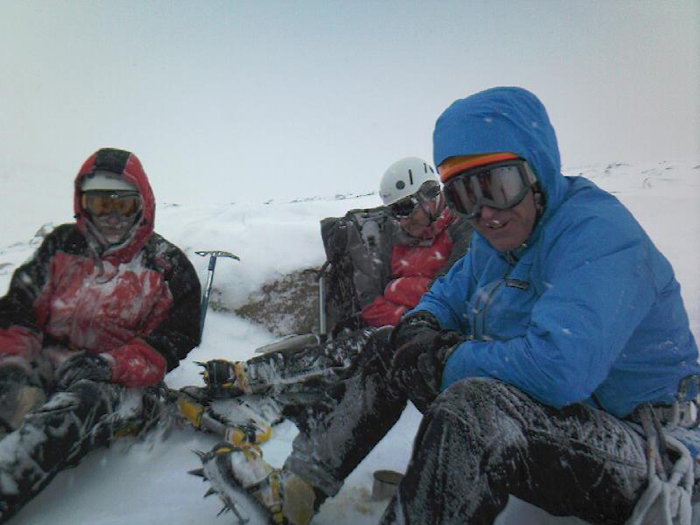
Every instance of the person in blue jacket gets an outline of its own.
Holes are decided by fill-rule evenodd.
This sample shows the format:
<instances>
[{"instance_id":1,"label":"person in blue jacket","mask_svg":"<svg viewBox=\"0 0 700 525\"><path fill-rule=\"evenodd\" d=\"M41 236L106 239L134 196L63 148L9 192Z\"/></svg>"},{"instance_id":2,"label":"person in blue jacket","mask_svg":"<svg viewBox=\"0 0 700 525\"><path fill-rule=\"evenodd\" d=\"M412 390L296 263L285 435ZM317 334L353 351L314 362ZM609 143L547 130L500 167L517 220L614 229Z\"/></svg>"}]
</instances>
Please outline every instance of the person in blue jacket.
<instances>
[{"instance_id":1,"label":"person in blue jacket","mask_svg":"<svg viewBox=\"0 0 700 525\"><path fill-rule=\"evenodd\" d=\"M275 519L304 524L325 497L336 494L345 478L395 423L409 398L424 414L408 469L381 523L493 523L511 494L557 515L574 515L591 523L660 522L668 517L688 523L694 476L692 454L698 453L698 431L690 429L700 369L697 348L672 268L628 210L616 198L582 177L562 176L556 135L542 103L531 93L521 88L493 88L452 103L436 121L433 154L450 208L468 219L475 230L468 253L438 280L390 334L378 339L343 384L330 394L341 400L314 429L301 429L283 469L272 469L258 457L223 444L204 458L205 473L218 493L233 498L227 487L242 488L268 509ZM275 473L273 484L251 473Z\"/></svg>"}]
</instances>

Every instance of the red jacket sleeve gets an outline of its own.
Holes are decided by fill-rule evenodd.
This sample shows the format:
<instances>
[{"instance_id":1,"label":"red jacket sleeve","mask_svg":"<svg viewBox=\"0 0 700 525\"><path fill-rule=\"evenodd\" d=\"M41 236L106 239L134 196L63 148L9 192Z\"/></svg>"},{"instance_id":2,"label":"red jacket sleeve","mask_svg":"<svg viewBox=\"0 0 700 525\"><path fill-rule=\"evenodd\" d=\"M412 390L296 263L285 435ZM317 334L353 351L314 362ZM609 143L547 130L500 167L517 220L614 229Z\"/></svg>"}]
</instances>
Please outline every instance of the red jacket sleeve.
<instances>
[{"instance_id":1,"label":"red jacket sleeve","mask_svg":"<svg viewBox=\"0 0 700 525\"><path fill-rule=\"evenodd\" d=\"M9 357L16 357L28 363L34 360L41 349L41 336L26 328L19 326L12 326L6 329L0 329L0 358Z\"/></svg>"},{"instance_id":2,"label":"red jacket sleeve","mask_svg":"<svg viewBox=\"0 0 700 525\"><path fill-rule=\"evenodd\" d=\"M390 282L387 286L384 292L384 298L388 301L402 305L411 308L415 307L419 302L421 297L428 289L431 279L427 277L416 276L414 277L401 277Z\"/></svg>"},{"instance_id":3,"label":"red jacket sleeve","mask_svg":"<svg viewBox=\"0 0 700 525\"><path fill-rule=\"evenodd\" d=\"M378 327L388 325L396 325L401 317L408 309L408 307L386 300L384 296L378 296L373 302L368 305L361 311L361 315L364 320L369 326Z\"/></svg>"},{"instance_id":4,"label":"red jacket sleeve","mask_svg":"<svg viewBox=\"0 0 700 525\"><path fill-rule=\"evenodd\" d=\"M111 382L128 387L139 387L155 385L162 380L166 372L167 364L163 356L143 341L137 339L132 342L110 351L100 354L110 362L111 372Z\"/></svg>"}]
</instances>

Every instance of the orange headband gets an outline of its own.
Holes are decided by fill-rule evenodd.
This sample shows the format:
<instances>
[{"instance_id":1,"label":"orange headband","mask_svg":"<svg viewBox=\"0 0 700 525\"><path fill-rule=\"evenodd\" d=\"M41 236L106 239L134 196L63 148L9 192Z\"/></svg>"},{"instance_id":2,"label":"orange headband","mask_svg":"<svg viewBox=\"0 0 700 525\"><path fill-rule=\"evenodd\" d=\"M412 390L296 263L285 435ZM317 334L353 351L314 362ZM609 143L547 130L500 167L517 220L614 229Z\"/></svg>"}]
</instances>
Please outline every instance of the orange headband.
<instances>
[{"instance_id":1,"label":"orange headband","mask_svg":"<svg viewBox=\"0 0 700 525\"><path fill-rule=\"evenodd\" d=\"M470 156L463 161L457 161L458 157L452 157L456 160L455 164L444 170L440 169L447 163L447 165L451 164L450 157L443 162L438 170L440 175L441 182L444 183L456 174L471 168L507 160L519 159L519 157L512 153L491 153L487 154Z\"/></svg>"}]
</instances>

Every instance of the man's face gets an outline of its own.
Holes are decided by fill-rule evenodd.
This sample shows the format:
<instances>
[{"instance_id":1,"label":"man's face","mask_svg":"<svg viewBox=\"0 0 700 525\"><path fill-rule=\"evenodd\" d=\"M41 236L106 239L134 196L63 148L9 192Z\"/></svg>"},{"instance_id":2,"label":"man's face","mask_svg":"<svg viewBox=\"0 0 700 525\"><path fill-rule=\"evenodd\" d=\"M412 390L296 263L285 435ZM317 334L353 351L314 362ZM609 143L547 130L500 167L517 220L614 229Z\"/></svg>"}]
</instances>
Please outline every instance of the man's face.
<instances>
[{"instance_id":1,"label":"man's face","mask_svg":"<svg viewBox=\"0 0 700 525\"><path fill-rule=\"evenodd\" d=\"M504 252L515 249L527 241L533 229L537 215L533 192L530 190L523 200L517 205L511 208L503 210L494 209L487 206L482 206L480 215L468 222L490 243L492 247L500 252Z\"/></svg>"},{"instance_id":2,"label":"man's face","mask_svg":"<svg viewBox=\"0 0 700 525\"><path fill-rule=\"evenodd\" d=\"M474 229L478 232L499 252L504 252L515 249L527 241L534 227L538 213L533 191L525 186L520 190L527 192L522 199L510 208L502 209L491 207L483 203L477 209L478 216L468 220ZM486 157L486 155L455 156L447 159L438 167L439 174L443 175L449 170L460 170L463 165L472 163L480 157ZM511 198L518 199L517 187L506 191L507 186L499 186L495 188L487 188L491 191L504 190L499 195L513 194ZM479 180L479 184L486 183L485 179L467 179L471 180ZM511 155L516 158L513 154L503 153L505 154L491 154L488 156L499 155ZM522 184L522 179L516 178L517 184ZM491 164L487 163L479 166L486 168ZM494 164L497 171L502 164ZM450 184L449 178L445 183ZM513 184L512 177L509 184ZM453 177L449 173L447 177ZM490 194L488 198L494 198Z\"/></svg>"},{"instance_id":3,"label":"man's face","mask_svg":"<svg viewBox=\"0 0 700 525\"><path fill-rule=\"evenodd\" d=\"M127 238L140 215L141 199L137 192L129 191L88 191L83 194L83 207L89 214L91 221L104 238L106 242L113 245L122 243Z\"/></svg>"},{"instance_id":4,"label":"man's face","mask_svg":"<svg viewBox=\"0 0 700 525\"><path fill-rule=\"evenodd\" d=\"M429 229L431 225L431 216L435 217L439 204L439 198L425 201L421 205L417 205L411 215L398 221L401 228L414 238L423 238L429 233Z\"/></svg>"},{"instance_id":5,"label":"man's face","mask_svg":"<svg viewBox=\"0 0 700 525\"><path fill-rule=\"evenodd\" d=\"M124 241L129 234L136 220L136 215L129 217L124 217L115 212L113 212L107 215L99 217L93 217L92 221L102 235L109 244L119 244Z\"/></svg>"}]
</instances>

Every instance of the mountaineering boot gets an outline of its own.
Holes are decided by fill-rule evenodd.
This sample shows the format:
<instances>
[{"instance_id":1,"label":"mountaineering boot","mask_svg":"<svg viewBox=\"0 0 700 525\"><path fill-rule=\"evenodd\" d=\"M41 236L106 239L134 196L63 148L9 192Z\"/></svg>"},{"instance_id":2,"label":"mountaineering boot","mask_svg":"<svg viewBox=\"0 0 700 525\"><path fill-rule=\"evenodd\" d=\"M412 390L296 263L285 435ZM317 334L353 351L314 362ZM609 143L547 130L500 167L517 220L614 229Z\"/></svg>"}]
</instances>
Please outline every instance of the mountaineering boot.
<instances>
[{"instance_id":1,"label":"mountaineering boot","mask_svg":"<svg viewBox=\"0 0 700 525\"><path fill-rule=\"evenodd\" d=\"M277 524L304 525L309 522L322 501L322 494L301 478L283 469L275 469L262 459L262 453L258 447L250 446L238 447L224 442L216 445L209 453L200 455L203 465L202 469L189 472L195 475L200 475L210 482L211 488L207 495L216 492L225 504L225 510L231 510L241 519L245 519L243 505L253 502L270 522Z\"/></svg>"},{"instance_id":2,"label":"mountaineering boot","mask_svg":"<svg viewBox=\"0 0 700 525\"><path fill-rule=\"evenodd\" d=\"M251 393L250 390L244 368L244 363L240 362L234 362L222 359L216 359L201 363L197 363L205 369L201 372L206 386L208 395L213 399L231 398L239 395Z\"/></svg>"},{"instance_id":3,"label":"mountaineering boot","mask_svg":"<svg viewBox=\"0 0 700 525\"><path fill-rule=\"evenodd\" d=\"M216 413L209 402L207 396L202 395L206 390L196 387L185 387L175 393L177 410L180 419L185 421L196 429L211 432L233 445L241 446L259 444L268 441L272 435L272 425L280 420L280 416L274 410L272 414L278 418L270 422L257 414L244 405L243 400L246 396L233 399L226 402L234 405L228 414Z\"/></svg>"}]
</instances>

